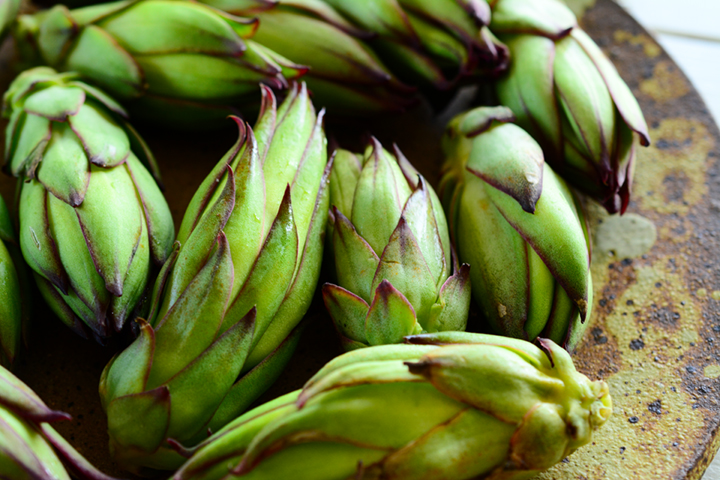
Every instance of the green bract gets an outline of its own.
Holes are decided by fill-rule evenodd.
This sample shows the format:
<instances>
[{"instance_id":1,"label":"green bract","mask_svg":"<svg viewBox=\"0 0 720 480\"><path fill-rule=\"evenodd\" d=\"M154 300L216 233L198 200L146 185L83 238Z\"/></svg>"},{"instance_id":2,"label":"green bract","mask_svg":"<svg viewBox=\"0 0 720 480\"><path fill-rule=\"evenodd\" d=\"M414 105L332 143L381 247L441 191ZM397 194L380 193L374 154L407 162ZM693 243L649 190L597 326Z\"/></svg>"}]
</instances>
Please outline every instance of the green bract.
<instances>
[{"instance_id":1,"label":"green bract","mask_svg":"<svg viewBox=\"0 0 720 480\"><path fill-rule=\"evenodd\" d=\"M67 414L49 409L38 396L17 378L0 366L0 477L7 480L26 480L31 479L54 480L70 480L70 476L66 468L72 473L72 478L88 480L113 480L97 470L86 460L48 424L52 422L72 419Z\"/></svg>"},{"instance_id":2,"label":"green bract","mask_svg":"<svg viewBox=\"0 0 720 480\"><path fill-rule=\"evenodd\" d=\"M69 326L83 336L89 330L101 342L123 327L142 297L154 265L161 266L171 251L174 232L171 214L158 186L145 165L154 166L154 159L142 140L124 119L125 112L103 92L82 82L72 73L59 74L50 68L41 67L21 73L4 96L4 113L8 120L5 155L8 171L24 180L19 185L19 239L23 257L34 271L39 289L55 313Z\"/></svg>"},{"instance_id":3,"label":"green bract","mask_svg":"<svg viewBox=\"0 0 720 480\"><path fill-rule=\"evenodd\" d=\"M316 103L327 107L331 113L352 114L402 110L419 100L414 89L408 85L444 89L452 88L460 78L478 73L497 74L507 67L507 49L494 38L487 28L490 18L490 8L484 0L312 0L281 0L276 3L262 0L201 0L207 4L238 15L255 16L261 21L254 40L293 61L309 67L309 72L304 79L315 95ZM407 85L400 82L396 77L401 78Z\"/></svg>"},{"instance_id":4,"label":"green bract","mask_svg":"<svg viewBox=\"0 0 720 480\"><path fill-rule=\"evenodd\" d=\"M133 109L133 113L143 118L201 127L207 120L220 119L249 101L255 104L261 82L277 88L286 86L286 80L304 72L304 68L297 67L275 53L249 39L257 29L257 21L238 18L204 5L189 1L165 0L130 0L71 10L61 5L32 16L20 16L15 34L25 57L61 70L76 71L103 88Z\"/></svg>"},{"instance_id":5,"label":"green bract","mask_svg":"<svg viewBox=\"0 0 720 480\"><path fill-rule=\"evenodd\" d=\"M490 8L484 0L321 0L326 4L332 6L353 26L372 35L369 42L378 54L400 78L413 85L431 85L437 88L446 89L454 85L458 79L480 69L486 73L497 74L507 67L507 49L496 40L487 28L490 18ZM299 0L290 0L290 3L313 4L317 1Z\"/></svg>"},{"instance_id":6,"label":"green bract","mask_svg":"<svg viewBox=\"0 0 720 480\"><path fill-rule=\"evenodd\" d=\"M612 64L588 35L577 26L575 16L564 4L555 0L498 0L494 7L491 28L511 50L512 64L508 74L497 83L497 93L501 103L511 108L516 115L518 124L528 131L543 147L547 160L559 174L579 189L601 202L610 213L624 212L629 202L637 143L647 146L650 142L645 121L637 101Z\"/></svg>"},{"instance_id":7,"label":"green bract","mask_svg":"<svg viewBox=\"0 0 720 480\"><path fill-rule=\"evenodd\" d=\"M444 141L446 157L445 173L441 182L441 192L460 260L471 265L473 295L492 327L504 335L531 340L539 336L549 338L571 350L581 338L592 306L589 239L581 207L565 183L545 164L540 146L522 129L508 122L513 119L512 111L504 107L482 107L456 117L449 125Z\"/></svg>"},{"instance_id":8,"label":"green bract","mask_svg":"<svg viewBox=\"0 0 720 480\"><path fill-rule=\"evenodd\" d=\"M527 479L550 467L592 440L593 431L604 424L611 414L612 405L606 382L593 382L576 371L568 353L549 340L540 341L541 349L527 342L488 335L448 332L407 338L412 345L388 345L353 351L331 361L301 389L250 411L191 451L183 451L191 459L173 476L173 480L265 479L324 480L362 479L367 480L467 480L476 478Z\"/></svg>"},{"instance_id":9,"label":"green bract","mask_svg":"<svg viewBox=\"0 0 720 480\"><path fill-rule=\"evenodd\" d=\"M417 100L414 89L399 82L382 63L368 45L355 35L356 31L328 6L323 4L321 0L284 1L271 10L257 14L261 24L254 38L263 45L294 61L311 67L303 79L313 92L316 103L328 107L331 111L346 114L362 112L368 113L402 110Z\"/></svg>"},{"instance_id":10,"label":"green bract","mask_svg":"<svg viewBox=\"0 0 720 480\"><path fill-rule=\"evenodd\" d=\"M29 293L27 287L27 279L24 264L12 223L10 214L4 201L0 196L0 339L0 364L8 368L12 366L21 345L21 341L27 331L29 316Z\"/></svg>"},{"instance_id":11,"label":"green bract","mask_svg":"<svg viewBox=\"0 0 720 480\"><path fill-rule=\"evenodd\" d=\"M418 333L465 329L470 301L469 269L467 265L460 267L453 261L446 219L435 192L396 148L394 157L382 147L375 138L363 160L348 151L341 151L336 155L331 182L331 216L334 221L332 241L337 276L339 285L325 284L323 288L324 301L346 349L400 342L404 336Z\"/></svg>"},{"instance_id":12,"label":"green bract","mask_svg":"<svg viewBox=\"0 0 720 480\"><path fill-rule=\"evenodd\" d=\"M294 85L279 109L271 90L263 88L263 109L253 130L235 118L241 130L239 140L204 181L190 203L179 232L175 250L157 281L149 323L140 320L141 333L135 342L106 366L99 390L108 416L111 450L116 460L128 469L176 469L183 461L168 444L168 439L194 445L239 415L275 380L293 352L299 334L298 323L309 307L318 280L328 204L329 167L322 123L323 111L317 116L304 86Z\"/></svg>"},{"instance_id":13,"label":"green bract","mask_svg":"<svg viewBox=\"0 0 720 480\"><path fill-rule=\"evenodd\" d=\"M4 38L11 24L15 19L18 13L21 1L19 0L0 0L0 43Z\"/></svg>"}]
</instances>

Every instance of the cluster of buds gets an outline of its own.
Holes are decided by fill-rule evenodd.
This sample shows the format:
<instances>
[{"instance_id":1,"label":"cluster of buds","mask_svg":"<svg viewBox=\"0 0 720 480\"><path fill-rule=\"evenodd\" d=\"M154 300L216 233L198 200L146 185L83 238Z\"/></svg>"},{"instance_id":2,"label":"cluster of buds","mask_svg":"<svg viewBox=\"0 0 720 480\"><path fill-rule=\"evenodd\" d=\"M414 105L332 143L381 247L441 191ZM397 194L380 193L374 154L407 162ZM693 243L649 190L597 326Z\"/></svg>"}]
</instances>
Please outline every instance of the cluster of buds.
<instances>
[{"instance_id":1,"label":"cluster of buds","mask_svg":"<svg viewBox=\"0 0 720 480\"><path fill-rule=\"evenodd\" d=\"M636 153L638 143L647 146L650 142L646 123L636 99L615 68L591 38L577 26L576 16L560 0L497 0L493 13L492 29L509 49L512 60L508 73L497 81L496 91L501 104L511 108L519 125L532 135L542 146L546 159L555 171L574 186L597 200L611 213L624 212L629 204Z\"/></svg>"},{"instance_id":2,"label":"cluster of buds","mask_svg":"<svg viewBox=\"0 0 720 480\"><path fill-rule=\"evenodd\" d=\"M195 2L167 0L147 0L136 2L118 2L72 10L62 5L33 15L24 15L18 18L15 34L25 61L51 66L62 71L74 71L101 87L129 107L136 116L149 120L195 128L205 126L209 121L222 119L230 113L237 113L239 107L257 104L260 83L281 89L306 70L250 39L258 28L257 20L240 18Z\"/></svg>"}]
</instances>

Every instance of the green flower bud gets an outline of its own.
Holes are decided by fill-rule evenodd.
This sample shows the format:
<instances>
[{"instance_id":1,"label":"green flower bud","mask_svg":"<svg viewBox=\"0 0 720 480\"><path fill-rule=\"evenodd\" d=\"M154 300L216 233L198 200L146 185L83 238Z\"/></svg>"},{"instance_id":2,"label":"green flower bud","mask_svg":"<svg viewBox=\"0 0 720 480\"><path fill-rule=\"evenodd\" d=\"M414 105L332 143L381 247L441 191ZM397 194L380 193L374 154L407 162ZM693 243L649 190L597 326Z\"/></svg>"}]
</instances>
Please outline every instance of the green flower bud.
<instances>
[{"instance_id":1,"label":"green flower bud","mask_svg":"<svg viewBox=\"0 0 720 480\"><path fill-rule=\"evenodd\" d=\"M248 100L255 101L261 83L280 88L287 85L286 78L292 78L306 71L264 47L249 40L257 28L257 21L234 17L204 5L189 1L150 0L146 1L124 1L72 10L60 5L32 16L21 16L15 32L17 39L33 46L25 56L33 56L35 61L62 70L76 71L100 86L132 108L134 114L147 120L157 120L190 126L201 126L211 119L219 120Z\"/></svg>"},{"instance_id":2,"label":"green flower bud","mask_svg":"<svg viewBox=\"0 0 720 480\"><path fill-rule=\"evenodd\" d=\"M446 162L441 191L460 260L472 265L471 272L473 295L493 329L503 335L530 340L540 336L548 338L572 350L581 339L592 304L589 239L581 206L566 184L545 164L540 146L523 130L512 123L512 112L504 107L482 107L456 117L450 124L444 139Z\"/></svg>"},{"instance_id":3,"label":"green flower bud","mask_svg":"<svg viewBox=\"0 0 720 480\"><path fill-rule=\"evenodd\" d=\"M51 427L49 423L72 419L68 414L52 410L26 385L4 368L0 366L0 477L10 480L44 479L53 480L70 480L71 476L81 480L114 480L97 470Z\"/></svg>"},{"instance_id":4,"label":"green flower bud","mask_svg":"<svg viewBox=\"0 0 720 480\"><path fill-rule=\"evenodd\" d=\"M394 156L384 149L375 138L361 164L358 156L342 151L337 154L332 176L334 183L331 192L334 258L339 285L327 284L323 287L324 300L346 350L365 346L400 342L404 336L415 333L466 329L470 295L468 265L460 267L453 262L446 220L439 201L434 191L396 148Z\"/></svg>"},{"instance_id":5,"label":"green flower bud","mask_svg":"<svg viewBox=\"0 0 720 480\"><path fill-rule=\"evenodd\" d=\"M19 239L23 256L34 272L39 289L52 309L64 323L83 336L89 333L101 342L122 328L139 303L155 266L161 266L170 252L174 235L172 218L165 200L147 166L157 173L152 156L143 141L125 120L125 113L117 103L101 91L82 82L72 73L59 74L50 68L41 67L21 73L4 96L4 114L9 120L6 138L7 169L14 175L23 179L19 186Z\"/></svg>"},{"instance_id":6,"label":"green flower bud","mask_svg":"<svg viewBox=\"0 0 720 480\"><path fill-rule=\"evenodd\" d=\"M0 365L11 368L20 348L22 339L27 337L27 330L29 326L29 302L28 279L22 256L12 223L10 214L4 201L0 196L0 283L1 287L0 292Z\"/></svg>"},{"instance_id":7,"label":"green flower bud","mask_svg":"<svg viewBox=\"0 0 720 480\"><path fill-rule=\"evenodd\" d=\"M261 44L298 63L309 66L310 70L303 78L313 92L316 103L328 107L334 112L349 114L403 110L416 102L415 90L397 80L376 55L358 36L357 29L343 20L331 7L320 2L282 2L272 9L258 14L260 25L254 38Z\"/></svg>"},{"instance_id":8,"label":"green flower bud","mask_svg":"<svg viewBox=\"0 0 720 480\"><path fill-rule=\"evenodd\" d=\"M357 28L373 34L372 45L380 57L404 80L413 85L431 85L436 88L449 89L461 78L478 69L487 73L496 74L505 70L508 60L506 48L494 39L486 28L490 20L490 7L485 1L469 0L369 0L362 2L351 0L324 0Z\"/></svg>"},{"instance_id":9,"label":"green flower bud","mask_svg":"<svg viewBox=\"0 0 720 480\"><path fill-rule=\"evenodd\" d=\"M416 102L415 89L407 85L446 90L455 85L460 78L478 73L498 74L507 68L507 49L489 32L490 6L483 0L368 0L363 2L340 0L283 0L270 9L266 3L243 0L203 0L203 2L237 15L257 16L261 22L255 40L284 56L311 69L304 79L313 92L317 103L328 107L331 113L352 114L402 110Z\"/></svg>"},{"instance_id":10,"label":"green flower bud","mask_svg":"<svg viewBox=\"0 0 720 480\"><path fill-rule=\"evenodd\" d=\"M524 341L459 331L408 337L407 341L416 345L387 345L353 351L331 361L301 389L250 411L193 449L177 448L190 458L172 478L176 480L216 480L229 477L261 480L283 478L315 480L350 478L365 479L413 479L528 478L548 468L591 441L593 432L605 423L613 410L606 382L593 382L576 371L568 353L549 340L539 341L540 348Z\"/></svg>"},{"instance_id":11,"label":"green flower bud","mask_svg":"<svg viewBox=\"0 0 720 480\"><path fill-rule=\"evenodd\" d=\"M629 203L637 144L647 146L650 142L646 123L637 101L612 64L588 35L578 27L573 13L561 2L554 0L499 0L494 8L491 28L509 48L513 59L509 73L497 82L497 94L501 103L512 109L519 125L525 129L540 143L551 166L571 184L600 202L611 213L624 212Z\"/></svg>"},{"instance_id":12,"label":"green flower bud","mask_svg":"<svg viewBox=\"0 0 720 480\"><path fill-rule=\"evenodd\" d=\"M192 446L239 415L274 382L294 351L299 335L299 323L311 303L319 275L328 202L329 170L326 139L322 124L324 113L316 114L305 86L294 85L279 108L270 89L263 88L263 108L254 129L235 118L240 128L240 139L203 182L187 209L178 236L175 252L164 266L155 287L150 323L140 321L141 333L135 342L106 366L99 391L108 417L111 452L117 461L127 469L176 469L183 459L172 449L169 438Z\"/></svg>"}]
</instances>

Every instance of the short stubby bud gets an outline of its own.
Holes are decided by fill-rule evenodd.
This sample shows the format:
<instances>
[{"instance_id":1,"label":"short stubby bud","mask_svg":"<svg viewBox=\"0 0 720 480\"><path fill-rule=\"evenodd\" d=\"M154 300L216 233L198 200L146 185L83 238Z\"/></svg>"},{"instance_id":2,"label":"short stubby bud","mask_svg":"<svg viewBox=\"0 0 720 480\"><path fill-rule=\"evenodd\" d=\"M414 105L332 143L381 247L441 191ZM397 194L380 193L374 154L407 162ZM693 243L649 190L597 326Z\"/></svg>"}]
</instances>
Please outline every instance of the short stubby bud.
<instances>
[{"instance_id":1,"label":"short stubby bud","mask_svg":"<svg viewBox=\"0 0 720 480\"><path fill-rule=\"evenodd\" d=\"M441 193L460 260L471 265L473 296L491 327L503 335L529 340L539 336L549 338L572 351L582 337L592 304L592 288L590 270L590 244L582 207L575 195L544 161L542 149L529 134L512 123L513 113L505 107L481 107L458 116L449 124L443 143L446 159L441 186Z\"/></svg>"},{"instance_id":2,"label":"short stubby bud","mask_svg":"<svg viewBox=\"0 0 720 480\"><path fill-rule=\"evenodd\" d=\"M6 169L23 180L19 184L19 240L23 256L34 272L38 288L56 315L79 334L94 337L101 342L122 329L127 319L133 316L145 292L148 281L169 255L174 237L174 226L169 208L156 182L158 174L153 157L143 141L126 121L124 110L105 93L79 80L74 73L60 74L46 67L40 67L21 73L5 94L3 110L9 121L6 139Z\"/></svg>"},{"instance_id":3,"label":"short stubby bud","mask_svg":"<svg viewBox=\"0 0 720 480\"><path fill-rule=\"evenodd\" d=\"M346 349L400 342L404 336L417 333L466 329L470 298L469 269L467 265L459 266L452 252L446 219L439 200L433 189L396 147L394 155L384 149L374 138L364 157L344 151L337 152L332 175L331 202L332 245L338 285L326 284L323 289L325 303Z\"/></svg>"}]
</instances>

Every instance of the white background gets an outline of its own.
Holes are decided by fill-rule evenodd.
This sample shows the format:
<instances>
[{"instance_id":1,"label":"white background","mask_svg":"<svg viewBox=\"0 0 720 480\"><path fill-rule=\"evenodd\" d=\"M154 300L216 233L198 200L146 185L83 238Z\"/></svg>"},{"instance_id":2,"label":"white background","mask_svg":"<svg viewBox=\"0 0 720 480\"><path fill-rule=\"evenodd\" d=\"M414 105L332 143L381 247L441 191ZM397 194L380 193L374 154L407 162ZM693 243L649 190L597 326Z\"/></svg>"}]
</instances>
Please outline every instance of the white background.
<instances>
[{"instance_id":1,"label":"white background","mask_svg":"<svg viewBox=\"0 0 720 480\"><path fill-rule=\"evenodd\" d=\"M689 78L707 104L716 121L720 121L720 0L615 0L621 5L646 28L652 33L662 46Z\"/></svg>"}]
</instances>

